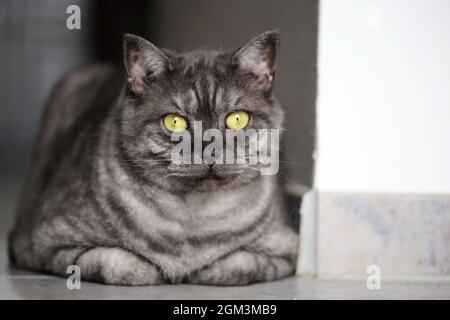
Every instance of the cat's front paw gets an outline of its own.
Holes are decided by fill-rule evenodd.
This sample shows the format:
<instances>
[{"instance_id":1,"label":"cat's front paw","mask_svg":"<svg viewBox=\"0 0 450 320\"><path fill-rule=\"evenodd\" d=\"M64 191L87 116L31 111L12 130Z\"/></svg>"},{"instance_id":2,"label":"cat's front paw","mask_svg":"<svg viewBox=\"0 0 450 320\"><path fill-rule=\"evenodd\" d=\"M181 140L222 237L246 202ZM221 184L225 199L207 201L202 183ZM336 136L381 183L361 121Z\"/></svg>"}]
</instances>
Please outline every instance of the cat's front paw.
<instances>
[{"instance_id":1,"label":"cat's front paw","mask_svg":"<svg viewBox=\"0 0 450 320\"><path fill-rule=\"evenodd\" d=\"M121 285L152 285L166 283L166 282L158 268L149 262L127 251L117 248L104 248L100 247L89 250L79 257L76 263L80 268L82 280L84 279L108 284Z\"/></svg>"},{"instance_id":2,"label":"cat's front paw","mask_svg":"<svg viewBox=\"0 0 450 320\"><path fill-rule=\"evenodd\" d=\"M200 270L193 272L187 279L187 283L200 284L223 285L244 285L257 282L269 281L281 278L293 274L294 270L294 264L289 260L281 258L268 256L263 254L241 250L233 253L216 261L210 265Z\"/></svg>"}]
</instances>

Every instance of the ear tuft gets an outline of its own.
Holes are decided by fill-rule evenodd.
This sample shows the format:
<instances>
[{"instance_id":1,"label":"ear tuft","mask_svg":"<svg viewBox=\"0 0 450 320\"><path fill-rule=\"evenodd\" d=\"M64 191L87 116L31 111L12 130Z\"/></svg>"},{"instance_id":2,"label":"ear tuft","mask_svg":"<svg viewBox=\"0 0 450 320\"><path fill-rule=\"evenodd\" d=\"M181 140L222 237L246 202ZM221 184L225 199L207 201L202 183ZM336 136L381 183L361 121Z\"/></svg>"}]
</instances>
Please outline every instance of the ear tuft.
<instances>
[{"instance_id":1,"label":"ear tuft","mask_svg":"<svg viewBox=\"0 0 450 320\"><path fill-rule=\"evenodd\" d=\"M129 34L125 34L123 37L124 63L127 76L127 81L131 90L137 94L142 94L145 90L146 84L158 77L165 71L169 64L169 59L161 50L145 39L135 35Z\"/></svg>"},{"instance_id":2,"label":"ear tuft","mask_svg":"<svg viewBox=\"0 0 450 320\"><path fill-rule=\"evenodd\" d=\"M271 88L275 70L275 65L276 55L279 44L279 30L272 30L263 33L252 39L235 53L232 59L232 63L237 64L242 69L252 73L255 77L257 86L263 90L267 90Z\"/></svg>"}]
</instances>

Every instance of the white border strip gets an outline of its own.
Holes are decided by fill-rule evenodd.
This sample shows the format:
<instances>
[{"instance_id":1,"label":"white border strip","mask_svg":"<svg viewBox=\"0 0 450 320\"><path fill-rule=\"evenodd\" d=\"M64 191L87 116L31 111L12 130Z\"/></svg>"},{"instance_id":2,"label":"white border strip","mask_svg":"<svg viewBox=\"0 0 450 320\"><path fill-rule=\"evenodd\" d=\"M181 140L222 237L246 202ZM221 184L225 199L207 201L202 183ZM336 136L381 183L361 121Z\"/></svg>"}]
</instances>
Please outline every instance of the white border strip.
<instances>
[{"instance_id":1,"label":"white border strip","mask_svg":"<svg viewBox=\"0 0 450 320\"><path fill-rule=\"evenodd\" d=\"M300 230L300 242L296 274L303 276L316 276L317 268L317 214L317 191L313 189L305 193L303 197L300 211L301 215Z\"/></svg>"}]
</instances>

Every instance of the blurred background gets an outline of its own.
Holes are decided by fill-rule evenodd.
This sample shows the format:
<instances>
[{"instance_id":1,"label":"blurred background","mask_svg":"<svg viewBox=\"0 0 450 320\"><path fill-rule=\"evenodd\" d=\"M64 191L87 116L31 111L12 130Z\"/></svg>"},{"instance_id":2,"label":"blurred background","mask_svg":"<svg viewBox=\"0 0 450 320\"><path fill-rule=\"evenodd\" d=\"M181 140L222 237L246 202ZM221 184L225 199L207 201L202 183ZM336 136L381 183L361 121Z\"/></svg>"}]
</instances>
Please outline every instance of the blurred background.
<instances>
[{"instance_id":1,"label":"blurred background","mask_svg":"<svg viewBox=\"0 0 450 320\"><path fill-rule=\"evenodd\" d=\"M141 35L158 46L185 51L201 47L212 48L228 48L239 47L255 36L267 30L278 28L282 30L282 42L278 59L276 93L285 109L299 117L287 117L285 126L295 128L296 132L289 130L285 141L292 152L286 152L287 160L297 164L291 174L293 180L310 187L312 181L312 152L314 145L314 114L316 77L317 3L310 1L220 1L193 0L185 1L114 1L98 0L90 1L14 0L0 0L0 38L1 52L0 67L3 72L0 101L0 159L3 163L16 165L20 161L28 161L29 151L37 129L41 112L50 91L58 79L69 70L84 64L100 62L110 62L122 67L122 35L126 32ZM81 30L67 30L66 25L66 8L73 3L81 8ZM297 147L299 142L303 148Z\"/></svg>"},{"instance_id":2,"label":"blurred background","mask_svg":"<svg viewBox=\"0 0 450 320\"><path fill-rule=\"evenodd\" d=\"M296 203L307 192L302 209L302 239L298 273L328 278L364 278L369 265L379 266L383 274L393 279L436 279L447 282L450 277L450 2L443 0L341 0L337 1L287 0L208 1L204 0L127 1L85 0L0 0L0 127L1 227L4 235L12 220L14 204L30 159L32 145L38 126L41 111L51 89L62 75L74 67L96 62L108 62L121 65L121 38L124 31L141 35L161 47L184 50L201 47L222 48L237 47L263 31L275 28L281 29L282 40L278 58L275 92L287 113L282 156L284 162L280 176ZM81 30L66 29L67 7L73 3L81 7Z\"/></svg>"}]
</instances>

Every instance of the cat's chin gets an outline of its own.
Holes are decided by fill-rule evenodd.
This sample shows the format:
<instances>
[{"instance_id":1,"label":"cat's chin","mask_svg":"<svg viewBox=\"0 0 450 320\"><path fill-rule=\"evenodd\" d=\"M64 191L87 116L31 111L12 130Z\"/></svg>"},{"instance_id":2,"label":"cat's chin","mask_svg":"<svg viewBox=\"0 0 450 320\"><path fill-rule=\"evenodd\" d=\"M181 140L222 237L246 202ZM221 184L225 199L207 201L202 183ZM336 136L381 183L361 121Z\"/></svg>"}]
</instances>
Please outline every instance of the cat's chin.
<instances>
[{"instance_id":1,"label":"cat's chin","mask_svg":"<svg viewBox=\"0 0 450 320\"><path fill-rule=\"evenodd\" d=\"M194 186L193 191L200 192L210 192L225 188L232 181L229 179L224 179L215 177L211 177L209 176L207 177L199 180Z\"/></svg>"},{"instance_id":2,"label":"cat's chin","mask_svg":"<svg viewBox=\"0 0 450 320\"><path fill-rule=\"evenodd\" d=\"M162 186L161 187L167 191L175 193L198 193L213 192L221 190L225 190L236 187L238 183L242 185L242 182L238 182L236 177L229 176L225 178L210 175L200 178L187 178L183 179L177 178L177 181L170 181L173 183L168 183Z\"/></svg>"},{"instance_id":3,"label":"cat's chin","mask_svg":"<svg viewBox=\"0 0 450 320\"><path fill-rule=\"evenodd\" d=\"M232 184L232 179L224 179L210 176L206 176L202 178L186 179L179 180L177 184L171 186L169 191L181 193L187 193L198 192L196 193L212 192L224 189L227 189L229 184Z\"/></svg>"}]
</instances>

